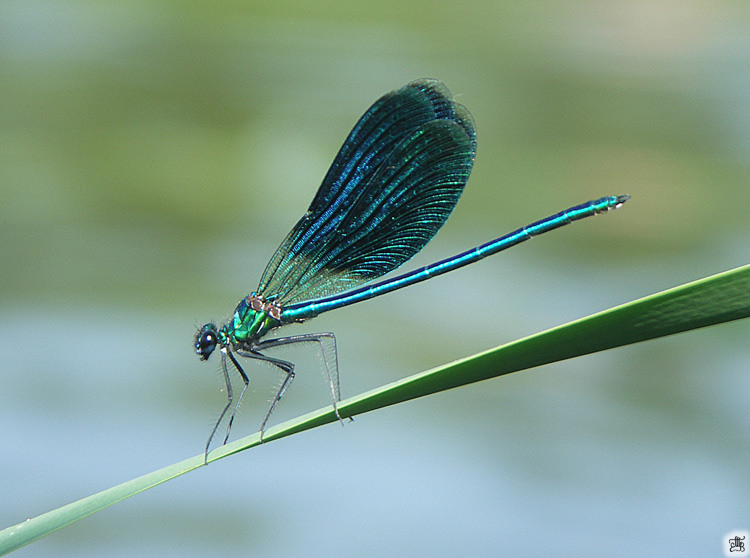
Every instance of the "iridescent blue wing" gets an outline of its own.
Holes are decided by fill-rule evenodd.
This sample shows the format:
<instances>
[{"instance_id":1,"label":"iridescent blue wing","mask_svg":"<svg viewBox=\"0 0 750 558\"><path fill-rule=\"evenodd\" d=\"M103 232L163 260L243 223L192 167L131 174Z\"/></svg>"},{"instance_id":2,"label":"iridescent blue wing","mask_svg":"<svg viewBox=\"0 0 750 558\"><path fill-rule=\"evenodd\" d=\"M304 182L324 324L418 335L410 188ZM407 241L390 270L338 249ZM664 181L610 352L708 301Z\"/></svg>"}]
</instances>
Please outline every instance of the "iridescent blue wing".
<instances>
[{"instance_id":1,"label":"iridescent blue wing","mask_svg":"<svg viewBox=\"0 0 750 558\"><path fill-rule=\"evenodd\" d=\"M340 150L308 210L284 240L268 264L257 292L281 306L331 295L354 288L394 270L422 249L443 225L455 206L469 177L476 151L476 135L472 117L464 107L454 102L446 87L436 80L419 80L382 97L359 120Z\"/></svg>"}]
</instances>

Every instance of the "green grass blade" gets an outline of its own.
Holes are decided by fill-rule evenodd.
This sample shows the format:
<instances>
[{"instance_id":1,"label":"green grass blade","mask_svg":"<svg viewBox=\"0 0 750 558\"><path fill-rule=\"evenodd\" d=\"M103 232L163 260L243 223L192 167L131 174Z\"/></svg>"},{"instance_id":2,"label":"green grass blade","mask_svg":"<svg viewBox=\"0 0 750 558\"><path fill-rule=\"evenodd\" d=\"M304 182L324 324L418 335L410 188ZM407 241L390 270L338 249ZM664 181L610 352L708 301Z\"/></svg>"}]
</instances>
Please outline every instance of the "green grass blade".
<instances>
[{"instance_id":1,"label":"green grass blade","mask_svg":"<svg viewBox=\"0 0 750 558\"><path fill-rule=\"evenodd\" d=\"M342 416L352 416L416 398L517 371L629 344L739 319L750 317L750 265L681 286L617 307L402 380L342 401L338 408ZM0 531L0 556L10 552L67 525L131 496L195 469L203 464L203 454L137 478ZM264 443L337 420L330 406L289 421L268 430L264 437ZM211 452L209 462L257 445L259 441L256 433Z\"/></svg>"},{"instance_id":2,"label":"green grass blade","mask_svg":"<svg viewBox=\"0 0 750 558\"><path fill-rule=\"evenodd\" d=\"M116 503L199 467L205 463L202 455L178 463L139 477L25 521L0 531L0 556L4 555L68 525Z\"/></svg>"},{"instance_id":3,"label":"green grass blade","mask_svg":"<svg viewBox=\"0 0 750 558\"><path fill-rule=\"evenodd\" d=\"M453 388L554 362L639 342L744 318L750 317L750 265L748 265L664 291L448 364L398 381L345 400L338 405L342 417L352 416ZM290 421L268 430L264 436L265 442L337 420L331 408L327 407ZM240 441L215 451L216 458L245 449ZM250 437L244 440L255 446Z\"/></svg>"}]
</instances>

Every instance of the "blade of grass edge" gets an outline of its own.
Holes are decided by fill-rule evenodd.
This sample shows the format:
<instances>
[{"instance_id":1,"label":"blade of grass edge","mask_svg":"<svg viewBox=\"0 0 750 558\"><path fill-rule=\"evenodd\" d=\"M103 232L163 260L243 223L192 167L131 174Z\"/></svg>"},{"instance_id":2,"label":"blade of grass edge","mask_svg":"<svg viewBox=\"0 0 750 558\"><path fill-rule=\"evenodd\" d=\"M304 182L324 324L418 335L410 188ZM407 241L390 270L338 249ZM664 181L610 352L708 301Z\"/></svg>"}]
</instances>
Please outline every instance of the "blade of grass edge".
<instances>
[{"instance_id":1,"label":"blade of grass edge","mask_svg":"<svg viewBox=\"0 0 750 558\"><path fill-rule=\"evenodd\" d=\"M744 318L750 316L750 264L655 294L457 361L401 380L342 401L338 407L342 417L352 416L449 389L538 366L637 342ZM0 555L6 554L76 521L125 499L202 466L203 454L158 470L56 509L0 531ZM338 420L330 406L291 420L270 429L265 434L264 443ZM259 444L258 435L254 434L212 451L209 461L214 461Z\"/></svg>"},{"instance_id":2,"label":"blade of grass edge","mask_svg":"<svg viewBox=\"0 0 750 558\"><path fill-rule=\"evenodd\" d=\"M342 417L354 416L391 405L518 371L656 338L750 317L750 264L654 294L483 352L397 381L342 401L338 407ZM264 443L337 420L330 406L269 429L264 436ZM243 450L241 440L212 452L216 459Z\"/></svg>"}]
</instances>

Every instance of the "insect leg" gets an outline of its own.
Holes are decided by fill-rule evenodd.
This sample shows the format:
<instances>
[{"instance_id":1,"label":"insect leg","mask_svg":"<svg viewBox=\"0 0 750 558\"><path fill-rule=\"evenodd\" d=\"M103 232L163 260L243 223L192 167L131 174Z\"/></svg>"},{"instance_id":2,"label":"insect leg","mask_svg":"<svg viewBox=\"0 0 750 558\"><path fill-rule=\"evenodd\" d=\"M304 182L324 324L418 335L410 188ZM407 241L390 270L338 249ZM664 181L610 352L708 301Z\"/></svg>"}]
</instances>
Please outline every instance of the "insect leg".
<instances>
[{"instance_id":1,"label":"insect leg","mask_svg":"<svg viewBox=\"0 0 750 558\"><path fill-rule=\"evenodd\" d=\"M262 442L265 427L270 417L284 393L294 379L294 364L290 362L268 356L260 353L257 346L247 350L237 351L241 356L255 359L267 362L282 370L286 375L260 427L260 441Z\"/></svg>"},{"instance_id":2,"label":"insect leg","mask_svg":"<svg viewBox=\"0 0 750 558\"><path fill-rule=\"evenodd\" d=\"M328 382L331 392L332 400L335 413L338 419L342 422L342 418L339 413L337 404L341 399L340 392L339 373L336 342L334 334L329 332L321 332L323 333L306 334L294 336L275 338L262 341L256 344L255 348L259 350L263 350L280 346L299 343L317 343L320 347L325 365ZM330 341L332 351L327 350L324 340Z\"/></svg>"},{"instance_id":3,"label":"insect leg","mask_svg":"<svg viewBox=\"0 0 750 558\"><path fill-rule=\"evenodd\" d=\"M226 444L229 437L233 421L239 408L240 403L249 384L249 380L248 377L232 353L228 351L227 354L242 378L244 385L236 402L229 421L225 438L222 444ZM230 398L229 404L231 404L231 400Z\"/></svg>"},{"instance_id":4,"label":"insect leg","mask_svg":"<svg viewBox=\"0 0 750 558\"><path fill-rule=\"evenodd\" d=\"M241 375L245 385L238 399L231 417L224 443L225 444L228 438L232 422L240 402L249 382L248 378L241 367L228 348L224 347L221 350L221 356L222 370L225 382L227 395L227 403L223 409L208 439L205 450L205 459L206 463L211 442L217 430L228 410L231 406L233 401L233 390L226 361L228 355L232 363Z\"/></svg>"}]
</instances>

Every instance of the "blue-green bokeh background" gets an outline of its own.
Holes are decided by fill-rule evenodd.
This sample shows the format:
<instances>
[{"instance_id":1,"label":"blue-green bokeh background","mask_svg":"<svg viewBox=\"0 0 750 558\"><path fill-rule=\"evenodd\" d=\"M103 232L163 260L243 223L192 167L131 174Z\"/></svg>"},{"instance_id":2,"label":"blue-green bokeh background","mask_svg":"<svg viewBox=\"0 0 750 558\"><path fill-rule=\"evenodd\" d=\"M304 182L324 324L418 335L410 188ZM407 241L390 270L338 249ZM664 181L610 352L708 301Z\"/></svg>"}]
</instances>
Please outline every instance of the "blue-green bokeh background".
<instances>
[{"instance_id":1,"label":"blue-green bokeh background","mask_svg":"<svg viewBox=\"0 0 750 558\"><path fill-rule=\"evenodd\" d=\"M604 195L628 193L634 197L623 210L575 225L435 281L327 315L290 332L335 331L338 337L344 396L690 280L748 263L750 156L750 5L737 2L273 2L71 2L0 0L0 326L4 347L0 374L0 528L200 452L224 398L217 363L200 364L190 348L196 325L228 317L237 301L254 288L269 256L307 206L337 149L358 117L380 95L418 77L439 77L475 116L480 151L470 183L450 222L408 268L440 259L576 203ZM562 556L719 555L724 533L750 527L750 398L748 324L739 322L509 376L360 417L343 428L333 425L235 456L131 499L27 547L18 556L359 556L558 555ZM298 363L298 376L275 420L282 420L329 403L317 356L304 350L284 354ZM238 437L256 430L275 382L273 371L252 367L253 387L234 430Z\"/></svg>"}]
</instances>

